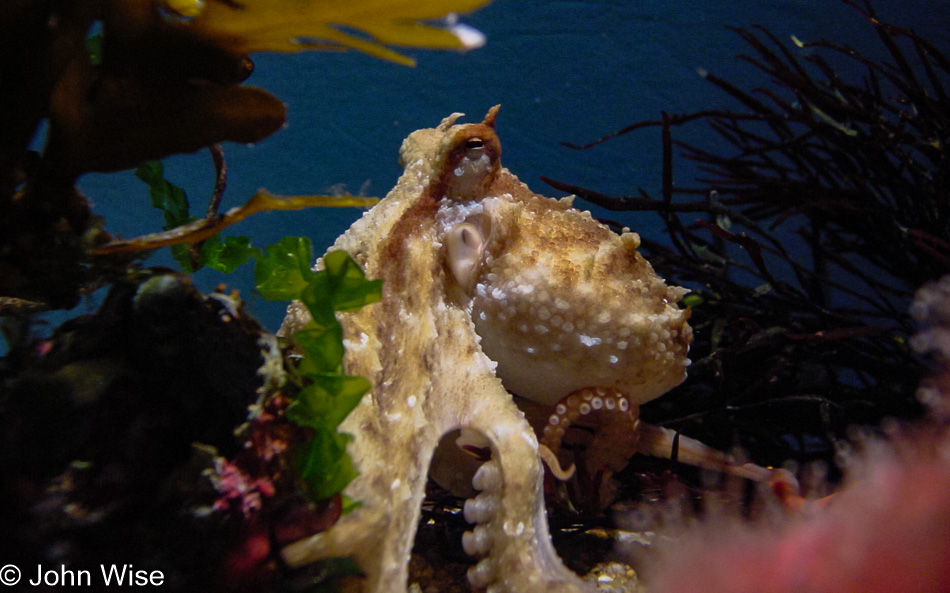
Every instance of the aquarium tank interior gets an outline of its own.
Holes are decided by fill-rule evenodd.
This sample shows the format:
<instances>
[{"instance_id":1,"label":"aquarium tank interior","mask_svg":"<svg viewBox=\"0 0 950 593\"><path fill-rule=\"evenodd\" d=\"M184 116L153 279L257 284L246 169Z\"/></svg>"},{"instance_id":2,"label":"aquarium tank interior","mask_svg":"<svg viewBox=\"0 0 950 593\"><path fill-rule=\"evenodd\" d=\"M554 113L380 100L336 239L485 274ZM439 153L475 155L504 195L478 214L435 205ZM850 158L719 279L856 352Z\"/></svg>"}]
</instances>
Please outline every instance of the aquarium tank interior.
<instances>
[{"instance_id":1,"label":"aquarium tank interior","mask_svg":"<svg viewBox=\"0 0 950 593\"><path fill-rule=\"evenodd\" d=\"M950 589L950 433L950 2L914 0L553 1L516 0L146 0L73 3L22 0L0 7L0 515L8 536L0 547L0 584L49 590L134 584L175 591L695 591L934 591Z\"/></svg>"}]
</instances>

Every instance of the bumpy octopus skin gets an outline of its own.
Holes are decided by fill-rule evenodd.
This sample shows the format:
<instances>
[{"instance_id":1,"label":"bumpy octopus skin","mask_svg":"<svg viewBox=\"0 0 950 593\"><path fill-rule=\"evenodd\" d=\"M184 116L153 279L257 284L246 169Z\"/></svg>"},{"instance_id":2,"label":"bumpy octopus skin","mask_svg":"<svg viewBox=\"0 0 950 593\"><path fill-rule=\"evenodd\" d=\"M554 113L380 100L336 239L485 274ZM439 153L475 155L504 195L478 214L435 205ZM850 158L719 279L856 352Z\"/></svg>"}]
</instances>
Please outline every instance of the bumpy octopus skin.
<instances>
[{"instance_id":1,"label":"bumpy octopus skin","mask_svg":"<svg viewBox=\"0 0 950 593\"><path fill-rule=\"evenodd\" d=\"M684 379L689 339L688 312L675 305L685 291L665 284L636 250L640 240L634 232L618 235L571 206L571 198L558 200L538 196L500 165L500 144L494 129L497 106L478 124L454 125L459 113L446 118L437 128L416 131L405 140L399 154L405 171L393 191L352 226L331 248L349 251L370 277L384 279L382 302L339 316L346 336L345 371L370 378L373 387L340 428L355 437L348 450L360 472L344 493L363 504L326 532L292 544L282 554L292 567L333 556L353 556L366 575L365 591L394 592L406 590L408 564L432 458L442 436L460 429L465 443L491 449L491 459L480 466L471 483L481 493L465 503L465 517L476 526L462 539L466 551L482 558L468 573L473 586L522 593L579 592L592 588L564 566L551 545L542 498L543 471L537 437L508 391L552 407L575 390L597 386L620 392L635 405L660 395ZM281 332L288 335L309 321L305 307L292 303Z\"/></svg>"}]
</instances>

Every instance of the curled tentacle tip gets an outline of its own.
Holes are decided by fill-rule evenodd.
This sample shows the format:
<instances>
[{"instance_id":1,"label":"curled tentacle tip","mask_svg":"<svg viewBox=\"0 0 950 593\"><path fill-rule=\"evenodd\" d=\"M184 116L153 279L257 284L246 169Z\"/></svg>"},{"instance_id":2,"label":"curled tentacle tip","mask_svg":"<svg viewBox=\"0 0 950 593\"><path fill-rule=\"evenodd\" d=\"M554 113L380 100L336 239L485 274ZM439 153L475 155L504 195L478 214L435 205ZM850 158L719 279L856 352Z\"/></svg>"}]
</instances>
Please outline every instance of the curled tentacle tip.
<instances>
[{"instance_id":1,"label":"curled tentacle tip","mask_svg":"<svg viewBox=\"0 0 950 593\"><path fill-rule=\"evenodd\" d=\"M556 478L561 481L565 481L569 479L574 475L576 468L573 463L565 470L560 465L559 461L554 453L550 448L543 444L539 444L538 452L542 460L548 467Z\"/></svg>"}]
</instances>

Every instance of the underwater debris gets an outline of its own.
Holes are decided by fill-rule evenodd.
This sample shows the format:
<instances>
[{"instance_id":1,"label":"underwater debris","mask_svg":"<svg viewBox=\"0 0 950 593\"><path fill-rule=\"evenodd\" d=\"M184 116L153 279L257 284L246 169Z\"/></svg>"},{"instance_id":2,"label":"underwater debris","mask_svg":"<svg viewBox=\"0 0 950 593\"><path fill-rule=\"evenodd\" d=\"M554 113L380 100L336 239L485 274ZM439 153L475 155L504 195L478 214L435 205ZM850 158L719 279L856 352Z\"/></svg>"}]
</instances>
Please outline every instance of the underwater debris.
<instances>
[{"instance_id":1,"label":"underwater debris","mask_svg":"<svg viewBox=\"0 0 950 593\"><path fill-rule=\"evenodd\" d=\"M907 342L915 327L907 311L916 288L950 271L950 104L950 60L944 52L915 32L878 20L870 2L843 1L875 29L890 59L879 62L866 57L857 49L827 41L782 43L766 29L734 29L749 45L753 54L741 57L767 75L772 85L748 93L707 71L700 74L742 105L743 110L713 109L633 124L580 148L587 148L645 127L661 128L664 169L660 196L611 196L549 179L549 184L614 210L656 211L665 223L671 247L644 239L644 246L658 270L691 289L696 358L687 381L670 396L644 407L643 416L673 426L717 424L718 434L698 432L701 440L728 448L733 438L760 463L778 464L788 459L834 461L835 444L852 424L878 425L885 417L913 418L923 413L914 396L922 366ZM674 140L674 127L702 121L733 151L711 150ZM673 147L699 166L702 176L695 187L673 185ZM839 63L864 68L864 79L855 83L835 70Z\"/></svg>"}]
</instances>

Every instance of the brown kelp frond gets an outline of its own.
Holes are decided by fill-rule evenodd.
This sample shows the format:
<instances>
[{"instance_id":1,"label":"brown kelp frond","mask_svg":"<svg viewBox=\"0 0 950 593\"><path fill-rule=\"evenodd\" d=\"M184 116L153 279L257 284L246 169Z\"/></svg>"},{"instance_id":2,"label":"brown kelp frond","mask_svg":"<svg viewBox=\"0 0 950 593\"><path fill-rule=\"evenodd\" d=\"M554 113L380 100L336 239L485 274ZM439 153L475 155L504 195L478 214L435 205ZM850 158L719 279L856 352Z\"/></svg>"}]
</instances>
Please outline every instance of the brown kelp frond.
<instances>
[{"instance_id":1,"label":"brown kelp frond","mask_svg":"<svg viewBox=\"0 0 950 593\"><path fill-rule=\"evenodd\" d=\"M370 207L378 202L378 198L346 195L341 196L325 195L310 195L278 196L271 194L266 189L261 189L244 204L229 210L223 214L211 213L206 217L180 226L173 229L126 240L115 240L92 249L93 255L105 255L153 250L168 246L186 244L194 244L205 240L226 228L258 212L277 210L297 210L315 207Z\"/></svg>"},{"instance_id":2,"label":"brown kelp frond","mask_svg":"<svg viewBox=\"0 0 950 593\"><path fill-rule=\"evenodd\" d=\"M761 71L772 84L748 91L705 71L704 78L738 102L742 109L716 109L636 123L583 147L588 147L644 127L659 126L663 132L663 175L659 199L647 195L616 197L546 179L550 184L612 210L654 210L663 218L673 247L643 240L655 266L666 276L695 289L686 301L692 305L696 342L690 378L674 395L651 403L644 412L679 426L713 418L730 423L738 439L764 462L819 456L831 462L834 443L851 423L878 423L885 415L912 416L920 411L914 396L919 366L906 342L914 327L906 311L916 287L950 273L950 105L946 89L950 79L950 58L936 46L912 31L879 20L870 3L843 0L874 27L886 50L884 60L871 59L857 49L825 40L784 44L765 28L735 29L752 51L741 58ZM673 127L702 120L723 141L713 148L673 140ZM697 187L673 186L673 147L678 147L700 170ZM865 72L859 81L843 74L857 67Z\"/></svg>"},{"instance_id":3,"label":"brown kelp frond","mask_svg":"<svg viewBox=\"0 0 950 593\"><path fill-rule=\"evenodd\" d=\"M74 307L84 290L106 277L88 247L109 241L102 221L93 216L87 199L74 186L84 173L121 171L174 154L194 152L223 141L255 143L275 133L285 123L286 105L269 91L243 84L253 70L251 51L299 52L308 49L355 49L376 57L410 65L414 62L389 46L437 49L472 49L485 42L482 33L457 21L456 13L472 11L488 0L431 0L426 2L289 0L122 0L89 0L80 3L16 2L0 4L0 80L5 91L0 99L0 268L0 296L34 302L53 309ZM45 120L45 145L41 153L30 149Z\"/></svg>"}]
</instances>

